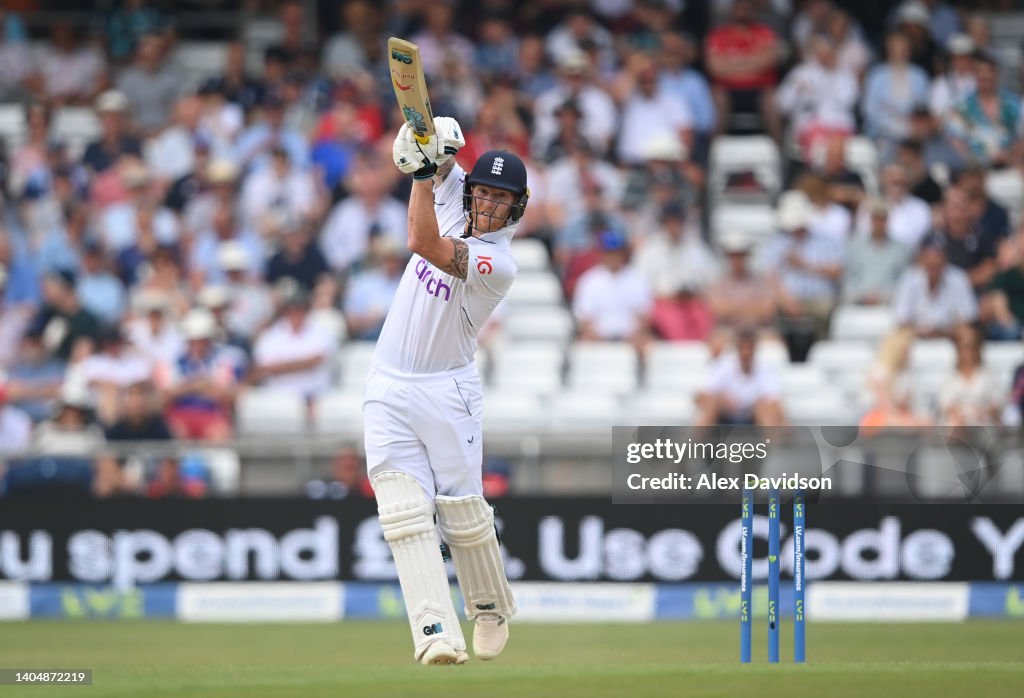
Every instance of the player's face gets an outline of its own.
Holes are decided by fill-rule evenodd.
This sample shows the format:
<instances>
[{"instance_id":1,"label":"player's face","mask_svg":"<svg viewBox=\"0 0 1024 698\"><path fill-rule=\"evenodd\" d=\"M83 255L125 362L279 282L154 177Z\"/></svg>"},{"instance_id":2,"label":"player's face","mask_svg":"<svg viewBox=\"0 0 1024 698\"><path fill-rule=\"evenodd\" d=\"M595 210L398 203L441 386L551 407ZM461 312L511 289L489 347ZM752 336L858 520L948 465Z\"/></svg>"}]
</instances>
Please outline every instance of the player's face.
<instances>
[{"instance_id":1,"label":"player's face","mask_svg":"<svg viewBox=\"0 0 1024 698\"><path fill-rule=\"evenodd\" d=\"M513 192L484 185L474 185L472 189L472 206L471 211L474 229L483 233L492 232L498 230L504 226L517 196Z\"/></svg>"}]
</instances>

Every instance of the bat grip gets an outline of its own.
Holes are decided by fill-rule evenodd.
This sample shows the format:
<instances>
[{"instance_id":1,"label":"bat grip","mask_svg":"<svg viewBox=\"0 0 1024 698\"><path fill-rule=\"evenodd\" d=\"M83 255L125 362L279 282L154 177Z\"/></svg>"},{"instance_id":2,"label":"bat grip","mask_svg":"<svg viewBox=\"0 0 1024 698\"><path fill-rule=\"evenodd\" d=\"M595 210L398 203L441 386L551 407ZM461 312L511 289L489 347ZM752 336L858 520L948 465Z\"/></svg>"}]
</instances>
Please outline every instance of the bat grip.
<instances>
[{"instance_id":1,"label":"bat grip","mask_svg":"<svg viewBox=\"0 0 1024 698\"><path fill-rule=\"evenodd\" d=\"M425 145L429 143L429 136L423 136L413 133L415 138L421 145Z\"/></svg>"}]
</instances>

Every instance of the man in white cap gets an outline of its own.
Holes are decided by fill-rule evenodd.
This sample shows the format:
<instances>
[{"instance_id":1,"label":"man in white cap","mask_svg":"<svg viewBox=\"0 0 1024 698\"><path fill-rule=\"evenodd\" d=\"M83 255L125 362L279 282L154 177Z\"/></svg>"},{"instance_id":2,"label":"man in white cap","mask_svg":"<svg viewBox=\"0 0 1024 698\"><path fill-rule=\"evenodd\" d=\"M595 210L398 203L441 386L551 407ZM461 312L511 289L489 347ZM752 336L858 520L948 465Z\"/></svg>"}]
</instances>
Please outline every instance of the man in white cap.
<instances>
[{"instance_id":1,"label":"man in white cap","mask_svg":"<svg viewBox=\"0 0 1024 698\"><path fill-rule=\"evenodd\" d=\"M192 308L182 320L182 330L187 343L186 350L173 361L158 367L155 382L162 391L163 399L168 406L166 417L177 438L193 440L225 441L233 434L231 414L244 369L236 362L236 354L215 341L217 326L214 316L206 308Z\"/></svg>"},{"instance_id":2,"label":"man in white cap","mask_svg":"<svg viewBox=\"0 0 1024 698\"><path fill-rule=\"evenodd\" d=\"M933 78L930 89L929 106L932 114L939 119L944 119L950 110L974 91L976 84L973 62L974 43L968 34L954 34L946 45L947 71Z\"/></svg>"},{"instance_id":3,"label":"man in white cap","mask_svg":"<svg viewBox=\"0 0 1024 698\"><path fill-rule=\"evenodd\" d=\"M108 90L97 98L95 108L101 123L101 135L99 139L89 144L83 153L82 162L95 173L103 173L117 162L119 158L125 155L142 158L142 142L130 133L127 121L128 100L123 93L115 90Z\"/></svg>"}]
</instances>

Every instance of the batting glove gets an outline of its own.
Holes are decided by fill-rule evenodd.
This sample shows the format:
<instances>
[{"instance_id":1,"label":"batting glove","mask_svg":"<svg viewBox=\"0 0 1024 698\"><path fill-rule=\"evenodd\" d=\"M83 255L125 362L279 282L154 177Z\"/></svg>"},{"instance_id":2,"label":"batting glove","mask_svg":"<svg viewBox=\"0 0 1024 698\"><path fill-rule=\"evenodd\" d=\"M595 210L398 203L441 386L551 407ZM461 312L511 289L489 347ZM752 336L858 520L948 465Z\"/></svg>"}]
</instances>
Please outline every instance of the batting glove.
<instances>
[{"instance_id":1,"label":"batting glove","mask_svg":"<svg viewBox=\"0 0 1024 698\"><path fill-rule=\"evenodd\" d=\"M435 133L439 146L439 153L435 162L441 166L466 145L461 127L453 117L433 117Z\"/></svg>"},{"instance_id":2,"label":"batting glove","mask_svg":"<svg viewBox=\"0 0 1024 698\"><path fill-rule=\"evenodd\" d=\"M427 179L431 177L437 172L438 164L437 159L439 155L437 135L430 136L426 144L420 144L415 138L414 133L407 124L403 124L393 144L393 161L397 168L405 174L412 174L415 179Z\"/></svg>"}]
</instances>

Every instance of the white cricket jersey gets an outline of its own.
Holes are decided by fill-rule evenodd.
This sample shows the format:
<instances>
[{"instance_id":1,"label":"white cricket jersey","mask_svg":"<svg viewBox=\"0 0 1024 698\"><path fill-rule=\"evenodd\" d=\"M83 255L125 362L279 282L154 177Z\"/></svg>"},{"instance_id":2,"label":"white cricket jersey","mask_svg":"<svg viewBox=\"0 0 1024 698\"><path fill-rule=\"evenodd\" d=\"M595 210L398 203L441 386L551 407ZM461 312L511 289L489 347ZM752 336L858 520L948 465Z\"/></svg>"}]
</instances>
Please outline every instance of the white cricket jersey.
<instances>
[{"instance_id":1,"label":"white cricket jersey","mask_svg":"<svg viewBox=\"0 0 1024 698\"><path fill-rule=\"evenodd\" d=\"M477 335L492 312L506 294L516 275L517 267L510 249L508 228L502 231L464 238L469 252L467 279L463 281L439 270L421 256L414 254L408 263L389 311L375 349L375 360L385 366L404 373L425 374L448 371L473 362L477 346ZM441 236L461 238L465 225L462 201L465 172L456 164L448 177L434 189L435 212Z\"/></svg>"}]
</instances>

